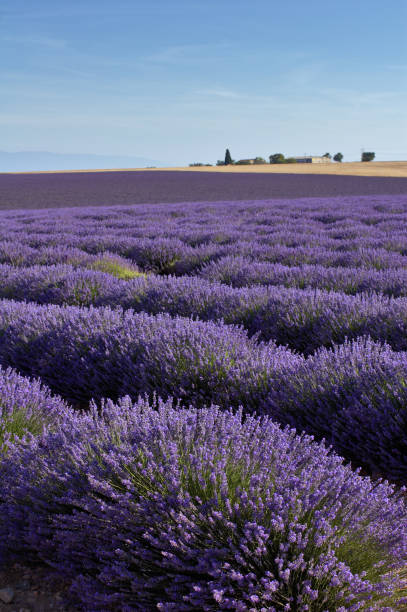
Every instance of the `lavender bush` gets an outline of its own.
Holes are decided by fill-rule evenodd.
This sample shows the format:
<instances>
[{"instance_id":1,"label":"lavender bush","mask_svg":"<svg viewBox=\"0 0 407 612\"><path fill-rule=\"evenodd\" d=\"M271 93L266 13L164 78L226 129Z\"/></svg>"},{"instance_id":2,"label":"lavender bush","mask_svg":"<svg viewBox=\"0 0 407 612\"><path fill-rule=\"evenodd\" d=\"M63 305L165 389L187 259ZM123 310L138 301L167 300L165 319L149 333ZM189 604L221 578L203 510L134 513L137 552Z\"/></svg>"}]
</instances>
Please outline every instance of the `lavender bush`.
<instances>
[{"instance_id":1,"label":"lavender bush","mask_svg":"<svg viewBox=\"0 0 407 612\"><path fill-rule=\"evenodd\" d=\"M290 425L324 439L341 455L353 461L355 465L362 466L371 474L403 483L407 483L407 352L396 353L387 346L374 343L369 338L347 343L330 350L322 349L284 374L280 381L274 384L264 409L281 423Z\"/></svg>"},{"instance_id":2,"label":"lavender bush","mask_svg":"<svg viewBox=\"0 0 407 612\"><path fill-rule=\"evenodd\" d=\"M42 432L45 426L49 427L56 424L59 420L69 413L69 407L62 399L55 396L38 380L31 380L20 375L10 368L4 369L0 365L0 452L3 452L11 440L22 437L28 432L38 435Z\"/></svg>"},{"instance_id":3,"label":"lavender bush","mask_svg":"<svg viewBox=\"0 0 407 612\"><path fill-rule=\"evenodd\" d=\"M401 494L385 483L375 483L353 472L340 458L306 436L297 436L293 430L283 430L269 419L242 418L242 413L222 412L216 407L200 410L179 408L170 401L152 406L140 399L134 406L127 397L115 405L110 401L86 415L64 417L58 430L11 445L7 461L0 462L0 551L4 558L38 558L73 580L73 592L86 610L167 610L314 611L401 610L405 603L399 571L407 561L407 508Z\"/></svg>"},{"instance_id":4,"label":"lavender bush","mask_svg":"<svg viewBox=\"0 0 407 612\"><path fill-rule=\"evenodd\" d=\"M77 405L86 406L90 399L106 397L116 398L129 393L134 399L141 393L157 393L164 397L172 396L201 405L213 402L226 407L244 405L253 410L266 395L278 370L302 359L285 348L276 346L273 342L265 344L249 338L243 329L219 323L205 322L165 315L152 316L119 309L40 306L4 300L0 302L0 365L15 367L26 375L38 376L58 394Z\"/></svg>"},{"instance_id":5,"label":"lavender bush","mask_svg":"<svg viewBox=\"0 0 407 612\"><path fill-rule=\"evenodd\" d=\"M6 241L0 244L0 264L9 264L15 267L20 267L24 268L28 267L43 266L44 268L58 264L62 264L76 268L87 268L108 273L115 277L126 280L137 277L140 273L137 267L133 262L118 255L107 251L94 254L90 254L78 248L63 246L44 246L41 248L33 248L25 244Z\"/></svg>"}]
</instances>

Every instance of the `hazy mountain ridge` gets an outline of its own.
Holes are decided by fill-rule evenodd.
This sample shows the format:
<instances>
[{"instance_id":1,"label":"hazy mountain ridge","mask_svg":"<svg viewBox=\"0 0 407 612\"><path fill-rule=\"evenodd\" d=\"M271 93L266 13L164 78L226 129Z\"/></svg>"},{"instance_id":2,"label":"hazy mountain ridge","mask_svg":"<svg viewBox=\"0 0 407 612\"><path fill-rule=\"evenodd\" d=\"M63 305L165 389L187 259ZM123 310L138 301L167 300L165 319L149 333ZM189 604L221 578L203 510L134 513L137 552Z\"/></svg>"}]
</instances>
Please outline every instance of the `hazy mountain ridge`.
<instances>
[{"instance_id":1,"label":"hazy mountain ridge","mask_svg":"<svg viewBox=\"0 0 407 612\"><path fill-rule=\"evenodd\" d=\"M125 168L155 166L164 166L164 163L153 159L135 156L123 156L88 154L78 154L74 153L70 154L49 152L45 151L24 151L14 152L0 151L0 172L16 172L50 170L88 169L111 168Z\"/></svg>"}]
</instances>

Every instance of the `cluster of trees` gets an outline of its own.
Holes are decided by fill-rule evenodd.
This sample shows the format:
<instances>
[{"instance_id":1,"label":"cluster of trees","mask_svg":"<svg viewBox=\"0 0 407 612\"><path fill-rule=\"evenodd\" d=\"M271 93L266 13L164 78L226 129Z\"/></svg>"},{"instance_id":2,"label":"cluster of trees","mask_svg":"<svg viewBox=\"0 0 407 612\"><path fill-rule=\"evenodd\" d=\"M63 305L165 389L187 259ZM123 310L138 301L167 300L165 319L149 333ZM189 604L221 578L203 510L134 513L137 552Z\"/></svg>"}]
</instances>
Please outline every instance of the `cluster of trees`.
<instances>
[{"instance_id":1,"label":"cluster of trees","mask_svg":"<svg viewBox=\"0 0 407 612\"><path fill-rule=\"evenodd\" d=\"M269 156L269 160L270 164L274 164L293 163L297 163L295 158L291 157L285 158L285 156L281 153L276 153L274 154Z\"/></svg>"},{"instance_id":2,"label":"cluster of trees","mask_svg":"<svg viewBox=\"0 0 407 612\"><path fill-rule=\"evenodd\" d=\"M236 161L232 159L229 149L226 149L224 160L218 160L216 164L217 166L232 165L232 164L239 165L246 165L250 163L257 164L265 164L267 163L265 159L261 157L254 158L253 162L246 160L242 160ZM293 163L297 163L295 158L291 157L285 158L282 153L276 153L269 156L269 163L272 164ZM333 156L328 152L321 156L328 159L332 159L336 162L342 162L344 156L340 151ZM361 162L365 162L372 161L375 157L375 152L362 152ZM193 163L188 165L191 167L200 166L211 166L211 164Z\"/></svg>"}]
</instances>

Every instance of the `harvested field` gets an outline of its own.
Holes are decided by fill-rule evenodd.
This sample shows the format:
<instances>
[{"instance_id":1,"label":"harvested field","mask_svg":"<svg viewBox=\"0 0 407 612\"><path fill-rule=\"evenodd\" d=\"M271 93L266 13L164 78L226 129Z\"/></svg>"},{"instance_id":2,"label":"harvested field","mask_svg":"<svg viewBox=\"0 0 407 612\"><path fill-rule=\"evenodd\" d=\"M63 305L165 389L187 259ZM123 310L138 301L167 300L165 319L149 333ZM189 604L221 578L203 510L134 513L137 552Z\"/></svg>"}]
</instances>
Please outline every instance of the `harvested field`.
<instances>
[{"instance_id":1,"label":"harvested field","mask_svg":"<svg viewBox=\"0 0 407 612\"><path fill-rule=\"evenodd\" d=\"M407 161L380 161L367 163L357 162L349 162L322 164L283 164L273 165L267 164L261 165L233 166L221 167L217 166L191 167L139 168L101 169L75 170L69 170L59 171L58 173L84 173L103 172L144 171L152 172L171 171L207 172L234 173L262 173L285 174L327 174L355 176L388 177L407 177ZM27 172L16 172L11 174L47 174L56 173L56 171L51 170L49 171Z\"/></svg>"},{"instance_id":2,"label":"harvested field","mask_svg":"<svg viewBox=\"0 0 407 612\"><path fill-rule=\"evenodd\" d=\"M200 171L227 172L238 173L242 172L249 173L258 173L287 174L326 175L380 177L407 177L407 161L390 161L388 162L370 162L366 163L358 162L350 162L319 164L269 164L259 165L216 167L200 167L172 168L173 170L190 171Z\"/></svg>"}]
</instances>

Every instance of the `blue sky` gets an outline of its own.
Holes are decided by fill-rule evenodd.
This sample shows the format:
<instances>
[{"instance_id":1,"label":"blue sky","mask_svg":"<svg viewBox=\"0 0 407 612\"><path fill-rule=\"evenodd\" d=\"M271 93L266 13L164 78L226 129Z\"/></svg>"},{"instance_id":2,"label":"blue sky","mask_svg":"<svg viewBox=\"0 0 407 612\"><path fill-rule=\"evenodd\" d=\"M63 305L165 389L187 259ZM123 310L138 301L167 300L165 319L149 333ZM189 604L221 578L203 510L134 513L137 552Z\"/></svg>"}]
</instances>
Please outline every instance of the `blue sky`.
<instances>
[{"instance_id":1,"label":"blue sky","mask_svg":"<svg viewBox=\"0 0 407 612\"><path fill-rule=\"evenodd\" d=\"M0 151L28 151L146 157L172 166L197 161L212 163L223 157L227 146L235 159L281 152L287 155L316 154L341 151L348 161L360 159L360 148L375 151L377 160L407 159L407 0L339 0L292 0L286 3L270 0L205 0L199 3L192 0L117 0L113 3L100 0L71 0L67 2L52 0L3 0L0 4Z\"/></svg>"}]
</instances>

